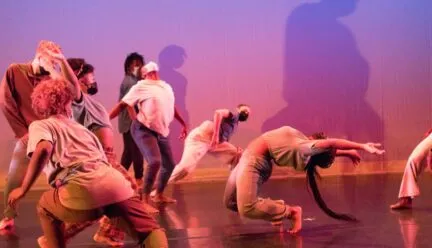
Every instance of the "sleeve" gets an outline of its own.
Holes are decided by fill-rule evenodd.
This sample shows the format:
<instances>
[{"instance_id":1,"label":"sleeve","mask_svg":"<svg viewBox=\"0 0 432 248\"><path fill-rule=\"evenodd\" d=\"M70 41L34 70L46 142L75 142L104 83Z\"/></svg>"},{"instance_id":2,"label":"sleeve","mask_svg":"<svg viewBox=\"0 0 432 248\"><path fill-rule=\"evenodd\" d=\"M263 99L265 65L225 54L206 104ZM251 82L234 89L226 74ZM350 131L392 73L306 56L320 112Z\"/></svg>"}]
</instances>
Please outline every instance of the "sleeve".
<instances>
[{"instance_id":1,"label":"sleeve","mask_svg":"<svg viewBox=\"0 0 432 248\"><path fill-rule=\"evenodd\" d=\"M16 137L21 137L25 135L28 131L28 127L26 121L22 116L20 112L18 107L17 100L19 97L17 93L15 88L14 71L14 67L12 64L7 70L1 82L0 87L0 106L6 118Z\"/></svg>"},{"instance_id":2,"label":"sleeve","mask_svg":"<svg viewBox=\"0 0 432 248\"><path fill-rule=\"evenodd\" d=\"M51 131L47 124L42 121L35 121L30 124L29 131L29 138L27 148L27 155L30 157L35 150L40 141L48 141L54 144L53 139L54 141L53 136Z\"/></svg>"},{"instance_id":3,"label":"sleeve","mask_svg":"<svg viewBox=\"0 0 432 248\"><path fill-rule=\"evenodd\" d=\"M132 82L126 78L125 78L122 83L120 87L120 91L119 100L123 100L122 99L129 91L134 84L134 82Z\"/></svg>"},{"instance_id":4,"label":"sleeve","mask_svg":"<svg viewBox=\"0 0 432 248\"><path fill-rule=\"evenodd\" d=\"M328 149L319 148L315 147L317 140L303 140L305 139L298 141L299 147L299 149L303 155L308 156L313 156L330 150Z\"/></svg>"},{"instance_id":5,"label":"sleeve","mask_svg":"<svg viewBox=\"0 0 432 248\"><path fill-rule=\"evenodd\" d=\"M129 105L129 106L133 107L137 102L146 100L147 99L151 97L150 90L148 86L144 85L140 85L136 84L137 85L132 86L128 93L122 98L122 101Z\"/></svg>"}]
</instances>

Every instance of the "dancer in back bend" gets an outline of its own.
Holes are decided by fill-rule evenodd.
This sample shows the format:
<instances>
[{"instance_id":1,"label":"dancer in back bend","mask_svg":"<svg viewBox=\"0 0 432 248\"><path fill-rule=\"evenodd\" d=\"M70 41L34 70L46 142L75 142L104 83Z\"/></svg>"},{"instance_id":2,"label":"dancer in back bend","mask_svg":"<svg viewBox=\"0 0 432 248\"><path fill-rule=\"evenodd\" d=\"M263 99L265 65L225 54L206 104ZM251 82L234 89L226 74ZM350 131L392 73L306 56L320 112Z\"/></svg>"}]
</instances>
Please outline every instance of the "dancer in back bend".
<instances>
[{"instance_id":1,"label":"dancer in back bend","mask_svg":"<svg viewBox=\"0 0 432 248\"><path fill-rule=\"evenodd\" d=\"M381 144L369 143L362 144L341 139L328 139L321 133L308 137L299 131L289 126L285 126L266 132L259 137L251 141L243 153L237 166L232 170L225 189L224 204L228 209L238 212L242 216L253 219L261 219L269 221L274 225L281 226L284 218L290 219L293 223L292 229L288 232L292 234L299 232L302 225L302 207L286 205L283 200L262 199L257 196L258 191L262 184L268 180L272 172L272 162L279 166L291 166L298 171L306 171L308 181L316 202L323 211L331 217L344 220L355 220L355 218L348 215L336 213L329 209L321 197L315 179L316 167L327 168L333 163L335 156L348 156L356 165L360 160L360 156L356 150L363 150L373 154L381 154L385 151L378 149Z\"/></svg>"},{"instance_id":2,"label":"dancer in back bend","mask_svg":"<svg viewBox=\"0 0 432 248\"><path fill-rule=\"evenodd\" d=\"M232 169L238 161L242 151L242 149L231 144L229 141L234 132L235 132L239 122L243 122L247 120L251 111L249 106L241 103L234 112L227 109L219 109L215 111L213 121L206 120L199 126L191 131L186 138L184 146L184 150L180 162L176 165L170 178L169 182L175 182L182 179L193 172L201 158L207 153L213 154L218 157L227 156L228 162L231 166Z\"/></svg>"},{"instance_id":3,"label":"dancer in back bend","mask_svg":"<svg viewBox=\"0 0 432 248\"><path fill-rule=\"evenodd\" d=\"M87 129L72 119L72 103L75 94L65 80L48 80L37 85L32 94L32 105L35 112L44 119L32 122L29 128L29 139L27 149L27 155L31 158L22 185L10 192L7 203L14 209L19 200L26 195L43 170L53 188L43 193L38 203L37 210L46 241L46 247L59 248L67 247L63 229L64 222L72 223L95 220L99 218L104 214L112 218L119 218L132 236L136 238L141 245L147 247L168 247L166 236L164 232L153 217L143 210L141 202L132 189L130 184L119 171L113 168L109 163L102 146L97 137Z\"/></svg>"},{"instance_id":4,"label":"dancer in back bend","mask_svg":"<svg viewBox=\"0 0 432 248\"><path fill-rule=\"evenodd\" d=\"M140 69L142 80L134 85L118 104L114 108L109 115L111 119L116 117L122 109L127 108L133 120L131 127L131 133L135 142L148 163L148 169L145 170L144 179L143 194L145 202L149 204L151 190L156 179L159 169L160 171L157 182L157 193L153 200L154 202L165 203L173 203L177 201L164 195L164 191L175 166L168 137L170 131L169 126L174 117L183 125L183 130L181 136L182 140L187 134L187 130L185 122L176 109L174 103L174 93L171 86L165 82L161 80L158 73L159 69L157 63L150 62ZM139 111L136 117L134 106L138 103Z\"/></svg>"},{"instance_id":5,"label":"dancer in back bend","mask_svg":"<svg viewBox=\"0 0 432 248\"><path fill-rule=\"evenodd\" d=\"M432 129L430 129L425 135L424 139L416 146L410 155L407 162L400 187L399 195L399 199L396 203L391 205L390 208L395 210L410 209L412 208L412 199L417 196L421 194L418 185L418 179L420 175L427 166L431 167L432 163L432 153L431 155L432 147Z\"/></svg>"}]
</instances>

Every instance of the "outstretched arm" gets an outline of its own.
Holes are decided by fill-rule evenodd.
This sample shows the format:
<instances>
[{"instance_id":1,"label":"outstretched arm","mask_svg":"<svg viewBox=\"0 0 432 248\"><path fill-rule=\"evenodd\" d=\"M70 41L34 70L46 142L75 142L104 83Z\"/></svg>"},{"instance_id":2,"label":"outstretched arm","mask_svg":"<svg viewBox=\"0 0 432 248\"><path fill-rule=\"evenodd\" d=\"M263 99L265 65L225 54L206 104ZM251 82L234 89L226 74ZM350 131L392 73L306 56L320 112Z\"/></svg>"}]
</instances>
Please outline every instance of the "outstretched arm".
<instances>
[{"instance_id":1,"label":"outstretched arm","mask_svg":"<svg viewBox=\"0 0 432 248\"><path fill-rule=\"evenodd\" d=\"M353 149L349 150L336 150L336 156L341 157L346 157L352 160L352 161L354 165L358 165L360 163L361 159L361 157L357 150Z\"/></svg>"},{"instance_id":2,"label":"outstretched arm","mask_svg":"<svg viewBox=\"0 0 432 248\"><path fill-rule=\"evenodd\" d=\"M183 127L179 138L181 139L185 139L187 135L188 131L187 126L183 118L179 112L176 106L174 107L175 113L175 115L174 116L176 120L178 120Z\"/></svg>"},{"instance_id":3,"label":"outstretched arm","mask_svg":"<svg viewBox=\"0 0 432 248\"><path fill-rule=\"evenodd\" d=\"M44 167L48 162L51 155L53 148L53 144L49 141L44 141L39 142L36 148L32 154L30 162L24 178L23 184L18 188L14 189L9 195L8 204L15 208L17 201L25 196L41 173Z\"/></svg>"},{"instance_id":4,"label":"outstretched arm","mask_svg":"<svg viewBox=\"0 0 432 248\"><path fill-rule=\"evenodd\" d=\"M380 155L384 153L384 150L380 150L379 147L382 145L378 143L359 143L346 140L342 139L325 139L323 140L318 140L315 144L315 148L328 149L349 150L355 149L356 150L363 150L373 154L377 154Z\"/></svg>"},{"instance_id":5,"label":"outstretched arm","mask_svg":"<svg viewBox=\"0 0 432 248\"><path fill-rule=\"evenodd\" d=\"M111 111L109 115L110 120L118 116L121 111L125 108L128 107L128 111L130 115L131 114L129 110L129 105L122 101L120 101ZM131 117L132 119L132 116Z\"/></svg>"},{"instance_id":6,"label":"outstretched arm","mask_svg":"<svg viewBox=\"0 0 432 248\"><path fill-rule=\"evenodd\" d=\"M218 143L219 139L220 131L220 126L223 119L229 117L230 111L226 109L219 109L215 111L213 120L214 126L213 130L213 134L211 142L211 146L212 146Z\"/></svg>"}]
</instances>

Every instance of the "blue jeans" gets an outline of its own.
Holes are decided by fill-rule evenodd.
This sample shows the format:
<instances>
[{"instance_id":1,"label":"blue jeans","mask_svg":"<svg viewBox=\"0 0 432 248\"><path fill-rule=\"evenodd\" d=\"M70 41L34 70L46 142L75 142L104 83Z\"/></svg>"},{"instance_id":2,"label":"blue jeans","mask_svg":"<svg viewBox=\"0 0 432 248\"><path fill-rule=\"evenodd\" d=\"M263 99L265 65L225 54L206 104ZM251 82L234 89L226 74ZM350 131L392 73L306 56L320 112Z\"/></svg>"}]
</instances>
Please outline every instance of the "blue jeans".
<instances>
[{"instance_id":1,"label":"blue jeans","mask_svg":"<svg viewBox=\"0 0 432 248\"><path fill-rule=\"evenodd\" d=\"M9 206L8 201L8 197L11 191L21 186L23 182L30 160L27 155L28 134L18 140L15 146L12 156L7 177L6 187L4 193L4 202L5 206L4 213L4 217L13 218L17 217L17 211Z\"/></svg>"},{"instance_id":2,"label":"blue jeans","mask_svg":"<svg viewBox=\"0 0 432 248\"><path fill-rule=\"evenodd\" d=\"M168 137L164 137L158 133L146 127L136 120L133 120L131 127L131 133L133 138L141 153L148 163L148 167L144 174L144 185L143 190L144 194L150 194L158 172L160 170L156 189L157 193L163 193L166 186L175 166L171 148Z\"/></svg>"}]
</instances>

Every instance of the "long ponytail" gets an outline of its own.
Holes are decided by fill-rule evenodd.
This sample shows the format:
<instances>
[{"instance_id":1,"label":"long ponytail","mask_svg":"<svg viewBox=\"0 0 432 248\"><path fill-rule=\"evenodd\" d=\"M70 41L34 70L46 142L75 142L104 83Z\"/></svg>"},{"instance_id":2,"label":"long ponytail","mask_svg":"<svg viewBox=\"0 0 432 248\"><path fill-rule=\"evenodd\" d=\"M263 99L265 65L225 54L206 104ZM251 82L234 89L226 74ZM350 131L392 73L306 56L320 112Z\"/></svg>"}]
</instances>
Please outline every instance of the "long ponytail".
<instances>
[{"instance_id":1,"label":"long ponytail","mask_svg":"<svg viewBox=\"0 0 432 248\"><path fill-rule=\"evenodd\" d=\"M330 209L326 204L322 198L320 193L318 187L316 180L316 176L320 176L319 175L316 170L317 165L316 160L317 159L313 159L312 160L313 156L306 167L306 178L308 182L309 187L312 192L315 201L320 208L329 216L335 219L347 221L351 221L355 222L358 221L355 217L347 214L343 214L337 213ZM322 155L320 154L318 155L314 155L317 156ZM321 154L324 155L325 157L325 154Z\"/></svg>"}]
</instances>

